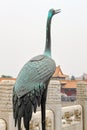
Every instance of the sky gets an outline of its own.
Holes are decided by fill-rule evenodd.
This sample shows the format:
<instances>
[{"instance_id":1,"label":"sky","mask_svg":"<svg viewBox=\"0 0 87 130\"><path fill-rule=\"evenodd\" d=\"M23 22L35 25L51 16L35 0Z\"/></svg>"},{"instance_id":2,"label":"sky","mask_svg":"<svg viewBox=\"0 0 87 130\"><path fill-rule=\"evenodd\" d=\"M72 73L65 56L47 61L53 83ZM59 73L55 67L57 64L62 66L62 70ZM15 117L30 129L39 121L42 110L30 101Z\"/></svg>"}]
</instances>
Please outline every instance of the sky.
<instances>
[{"instance_id":1,"label":"sky","mask_svg":"<svg viewBox=\"0 0 87 130\"><path fill-rule=\"evenodd\" d=\"M64 74L78 76L82 75L83 73L87 73L87 57L86 59L87 53L87 4L87 0L37 0L39 1L31 0L0 0L0 75L11 75L9 76L17 77L18 74L21 69L25 63L33 57L40 54L43 54L46 38L46 22L47 18L48 10L52 8L57 9L61 9L61 13L54 16L52 20L51 29L52 52L52 57L55 61L57 67L59 64Z\"/></svg>"}]
</instances>

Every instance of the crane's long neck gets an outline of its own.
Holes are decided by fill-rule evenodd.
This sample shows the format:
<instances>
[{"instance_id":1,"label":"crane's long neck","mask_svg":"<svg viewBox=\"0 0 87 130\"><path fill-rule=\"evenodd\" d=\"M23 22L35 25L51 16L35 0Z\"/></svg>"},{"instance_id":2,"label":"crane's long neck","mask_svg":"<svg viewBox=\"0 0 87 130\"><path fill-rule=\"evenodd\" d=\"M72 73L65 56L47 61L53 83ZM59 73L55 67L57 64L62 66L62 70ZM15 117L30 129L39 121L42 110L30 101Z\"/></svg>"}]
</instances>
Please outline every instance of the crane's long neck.
<instances>
[{"instance_id":1,"label":"crane's long neck","mask_svg":"<svg viewBox=\"0 0 87 130\"><path fill-rule=\"evenodd\" d=\"M47 20L46 33L46 42L44 54L50 57L51 55L51 18L49 16Z\"/></svg>"}]
</instances>

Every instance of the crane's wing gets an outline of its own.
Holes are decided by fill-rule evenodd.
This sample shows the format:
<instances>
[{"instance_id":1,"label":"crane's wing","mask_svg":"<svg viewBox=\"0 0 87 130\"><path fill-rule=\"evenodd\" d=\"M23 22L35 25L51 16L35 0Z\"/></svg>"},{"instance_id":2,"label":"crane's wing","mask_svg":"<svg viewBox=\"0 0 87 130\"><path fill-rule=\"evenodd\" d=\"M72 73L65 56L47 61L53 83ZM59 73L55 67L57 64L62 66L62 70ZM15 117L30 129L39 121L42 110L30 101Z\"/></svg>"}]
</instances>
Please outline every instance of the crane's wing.
<instances>
[{"instance_id":1,"label":"crane's wing","mask_svg":"<svg viewBox=\"0 0 87 130\"><path fill-rule=\"evenodd\" d=\"M37 56L32 59L26 63L20 72L18 76L14 87L15 92L19 98L20 97L21 97L26 94L30 92L33 93L34 90L38 90L43 89L44 85L45 87L46 80L47 82L49 78L50 79L54 72L56 67L55 63L52 59L47 57L48 56L40 55L38 56Z\"/></svg>"}]
</instances>

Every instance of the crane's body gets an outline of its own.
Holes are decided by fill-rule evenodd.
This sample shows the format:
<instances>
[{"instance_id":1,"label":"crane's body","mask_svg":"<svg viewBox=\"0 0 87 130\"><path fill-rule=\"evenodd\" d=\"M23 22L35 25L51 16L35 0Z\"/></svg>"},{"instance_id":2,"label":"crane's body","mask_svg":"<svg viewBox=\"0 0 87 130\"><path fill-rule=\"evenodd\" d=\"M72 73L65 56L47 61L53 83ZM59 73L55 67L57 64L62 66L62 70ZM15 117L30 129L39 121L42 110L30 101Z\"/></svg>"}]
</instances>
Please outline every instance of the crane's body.
<instances>
[{"instance_id":1,"label":"crane's body","mask_svg":"<svg viewBox=\"0 0 87 130\"><path fill-rule=\"evenodd\" d=\"M33 58L25 64L21 71L20 72L17 79L16 80L15 86L15 90L17 94L17 95L19 98L23 96L27 93L32 92L35 90L43 89L46 81L48 81L48 79L50 79L54 72L56 67L54 60L53 60L50 58L46 56L42 55L39 55Z\"/></svg>"},{"instance_id":2,"label":"crane's body","mask_svg":"<svg viewBox=\"0 0 87 130\"><path fill-rule=\"evenodd\" d=\"M45 127L45 107L46 103L47 89L50 79L55 71L56 67L54 60L51 57L51 46L50 29L51 19L53 15L60 12L60 10L54 11L56 10L51 9L48 14L46 36L46 45L45 50L43 55L40 55L36 56L27 62L23 67L17 77L16 82L13 89L13 114L15 121L15 127L18 122L18 130L21 130L21 118L23 118L24 124L26 130L30 130L29 127L29 123L31 119L32 115L32 112L36 112L37 106L39 106L41 105L42 125L42 130L46 130Z\"/></svg>"}]
</instances>

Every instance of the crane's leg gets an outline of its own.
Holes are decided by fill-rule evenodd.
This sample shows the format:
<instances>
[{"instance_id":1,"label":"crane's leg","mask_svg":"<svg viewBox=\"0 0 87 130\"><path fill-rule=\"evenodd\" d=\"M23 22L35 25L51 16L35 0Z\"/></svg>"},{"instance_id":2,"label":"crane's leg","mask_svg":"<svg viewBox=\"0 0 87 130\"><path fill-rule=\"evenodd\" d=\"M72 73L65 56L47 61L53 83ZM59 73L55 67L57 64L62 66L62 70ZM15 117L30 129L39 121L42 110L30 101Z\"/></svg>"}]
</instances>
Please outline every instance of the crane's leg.
<instances>
[{"instance_id":1,"label":"crane's leg","mask_svg":"<svg viewBox=\"0 0 87 130\"><path fill-rule=\"evenodd\" d=\"M46 130L46 126L44 125L46 125L45 120L46 122L46 102L47 92L47 88L46 88L43 93L41 101L41 109L42 121L42 130Z\"/></svg>"},{"instance_id":2,"label":"crane's leg","mask_svg":"<svg viewBox=\"0 0 87 130\"><path fill-rule=\"evenodd\" d=\"M19 118L18 121L18 130L21 130L21 118Z\"/></svg>"},{"instance_id":3,"label":"crane's leg","mask_svg":"<svg viewBox=\"0 0 87 130\"><path fill-rule=\"evenodd\" d=\"M29 122L27 122L27 125L25 127L26 130L30 130L29 126Z\"/></svg>"},{"instance_id":4,"label":"crane's leg","mask_svg":"<svg viewBox=\"0 0 87 130\"><path fill-rule=\"evenodd\" d=\"M31 130L29 128L29 124L26 129L27 130Z\"/></svg>"},{"instance_id":5,"label":"crane's leg","mask_svg":"<svg viewBox=\"0 0 87 130\"><path fill-rule=\"evenodd\" d=\"M26 130L30 130L30 126L29 128L30 124L30 121L26 119L24 121L25 124L24 125ZM25 118L27 118L26 116Z\"/></svg>"}]
</instances>

